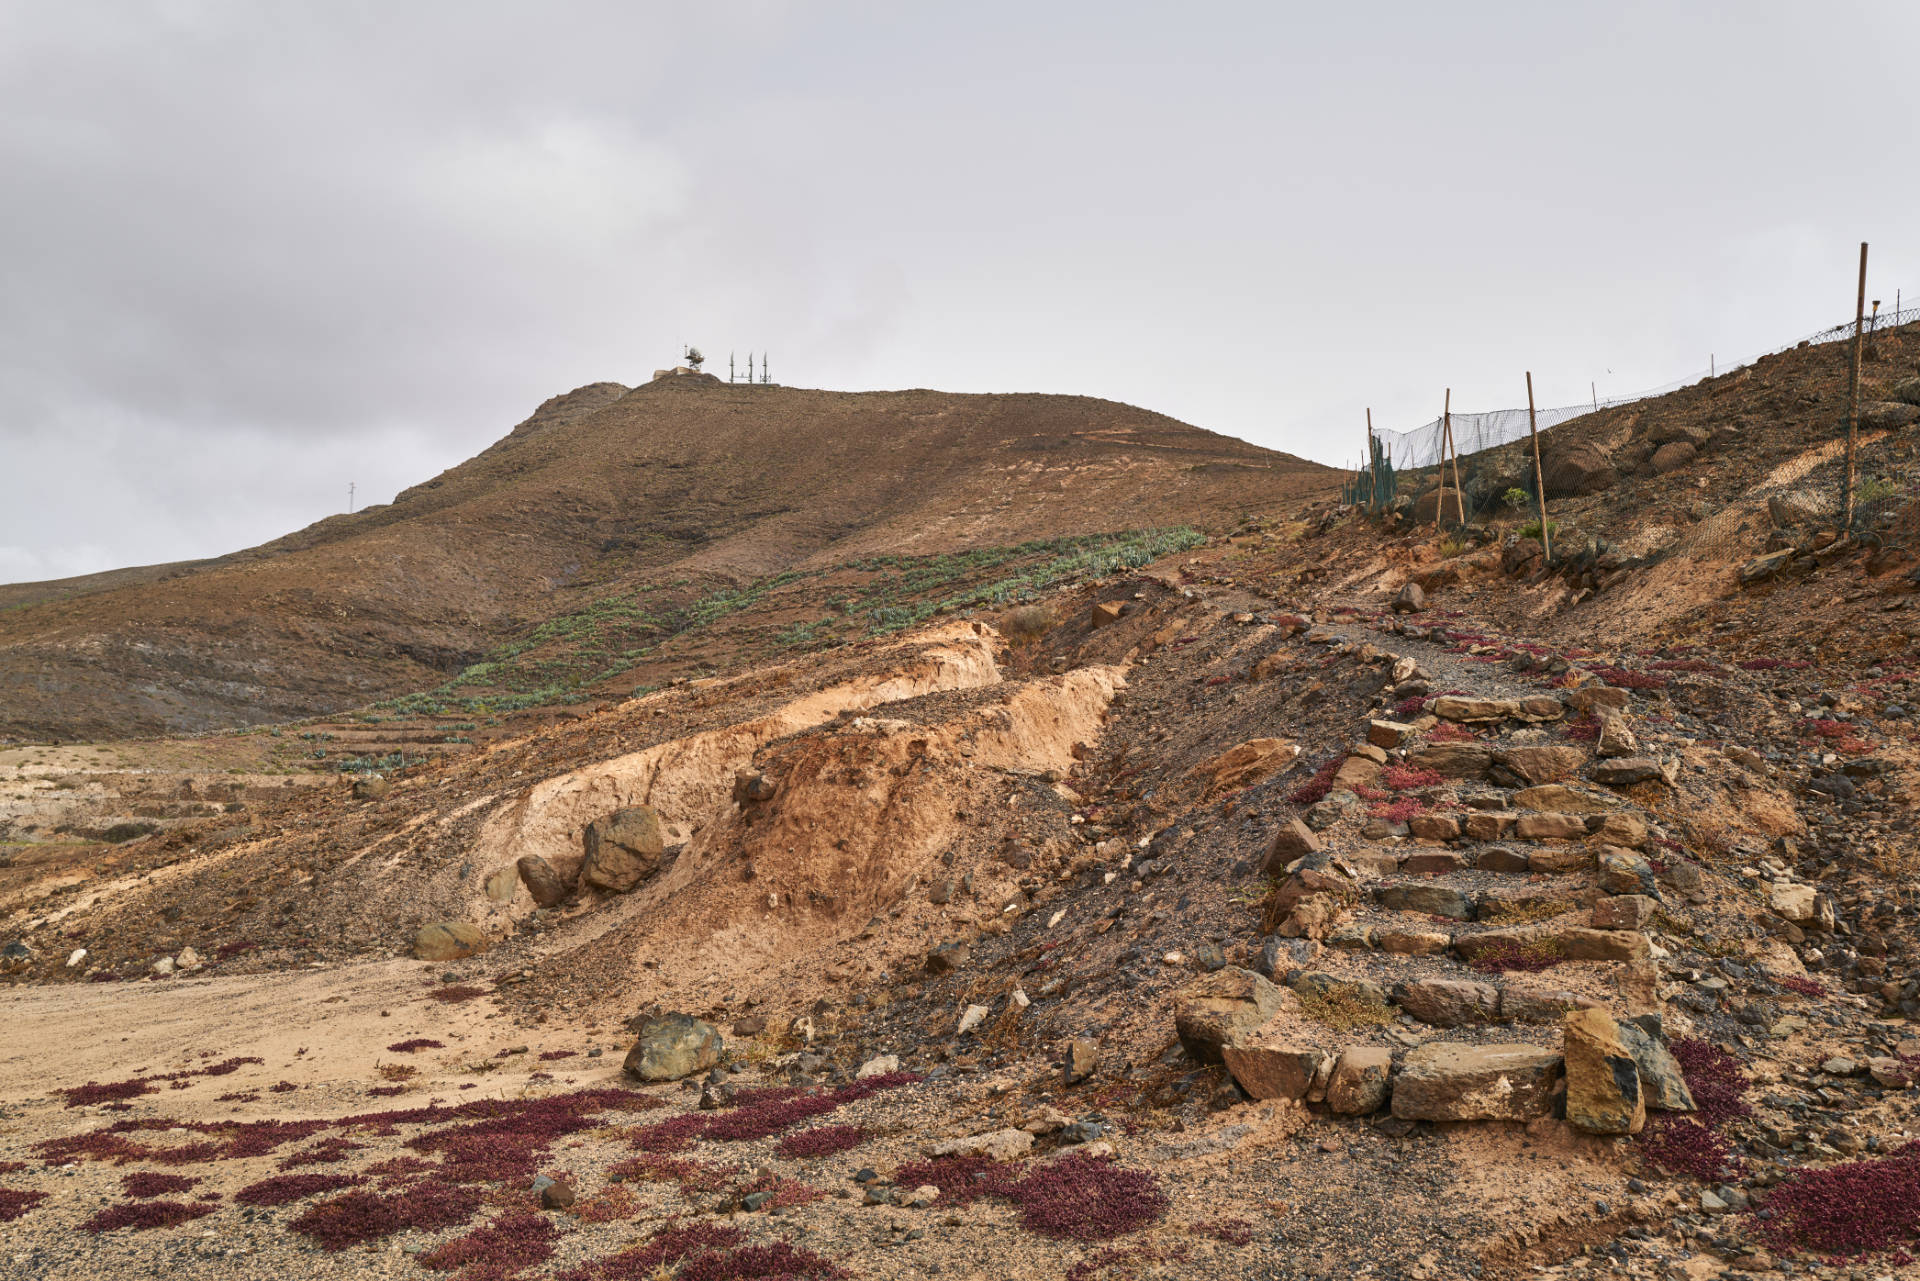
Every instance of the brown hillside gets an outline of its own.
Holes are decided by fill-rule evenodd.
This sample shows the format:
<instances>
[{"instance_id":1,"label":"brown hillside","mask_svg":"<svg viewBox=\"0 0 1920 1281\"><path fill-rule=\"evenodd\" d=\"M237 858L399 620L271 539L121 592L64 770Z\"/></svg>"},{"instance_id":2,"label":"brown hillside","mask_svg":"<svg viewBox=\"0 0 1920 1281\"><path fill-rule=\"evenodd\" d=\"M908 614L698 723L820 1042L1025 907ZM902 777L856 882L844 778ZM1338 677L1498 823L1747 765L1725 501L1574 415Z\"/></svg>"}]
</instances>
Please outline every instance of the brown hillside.
<instances>
[{"instance_id":1,"label":"brown hillside","mask_svg":"<svg viewBox=\"0 0 1920 1281\"><path fill-rule=\"evenodd\" d=\"M634 390L600 382L553 399L488 450L383 506L329 519L269 544L147 581L83 583L78 593L13 589L22 606L0 613L0 736L63 739L193 731L326 713L433 686L542 623L623 591L658 590L675 608L801 566L823 567L876 555L924 555L1127 529L1182 525L1215 528L1327 487L1331 471L1142 410L1093 398L932 392L849 393L735 386L698 376L661 379Z\"/></svg>"},{"instance_id":2,"label":"brown hillside","mask_svg":"<svg viewBox=\"0 0 1920 1281\"><path fill-rule=\"evenodd\" d=\"M688 1240L713 1245L676 1275L924 1277L1888 1277L1911 1273L1920 1099L1920 863L1912 837L1920 787L1912 492L1915 432L1878 426L1860 469L1887 497L1847 540L1780 494L1833 492L1837 352L1813 347L1740 378L1557 430L1607 455L1611 483L1550 501L1560 559L1530 552L1520 512L1464 534L1312 500L1205 539L1068 542L1007 551L1039 503L1015 502L983 550L917 558L899 511L952 512L959 499L930 480L918 508L876 496L850 531L727 598L659 608L686 563L752 549L750 532L686 549L656 573L612 571L484 665L534 679L683 617L645 663L689 645L726 673L485 730L455 751L384 758L429 731L382 716L254 734L0 751L0 977L14 1033L0 1050L9 1246L35 1277L118 1275L192 1257L191 1275L333 1276L375 1258L394 1276L634 1277ZM483 528L489 460L613 418L632 396L570 425L530 426L422 498ZM1866 382L1886 406L1920 359L1911 332L1883 344ZM1642 448L1683 427L1701 436L1693 458L1642 471ZM1063 469L1071 488L1112 483L1099 456ZM150 1202L165 1175L196 1180L190 1201ZM415 704L469 702L470 673ZM680 1028L712 1052L665 1062ZM562 1181L577 1204L535 1193L534 1172Z\"/></svg>"}]
</instances>

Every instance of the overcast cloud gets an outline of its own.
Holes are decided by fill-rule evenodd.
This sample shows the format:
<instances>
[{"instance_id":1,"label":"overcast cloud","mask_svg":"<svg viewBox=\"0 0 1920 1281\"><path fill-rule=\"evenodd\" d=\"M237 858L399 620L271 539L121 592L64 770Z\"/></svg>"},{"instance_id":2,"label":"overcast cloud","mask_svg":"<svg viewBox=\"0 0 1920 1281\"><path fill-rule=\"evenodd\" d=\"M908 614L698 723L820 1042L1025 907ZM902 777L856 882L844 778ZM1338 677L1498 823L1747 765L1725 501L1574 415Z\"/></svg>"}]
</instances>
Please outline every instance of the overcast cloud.
<instances>
[{"instance_id":1,"label":"overcast cloud","mask_svg":"<svg viewBox=\"0 0 1920 1281\"><path fill-rule=\"evenodd\" d=\"M1073 3L430 3L0 2L0 470L0 582L216 554L275 536L345 507L349 482L374 503L484 448L550 394L601 378L635 384L691 340L714 356L769 348L776 378L811 387L1066 391L1111 397L1331 463L1355 456L1364 408L1385 428L1424 422L1450 383L1460 409L1522 402L1527 367L1549 405L1663 383L1849 317L1857 242L1873 240L1873 297L1920 290L1920 112L1912 98L1920 8L1910 3L1241 5Z\"/></svg>"}]
</instances>

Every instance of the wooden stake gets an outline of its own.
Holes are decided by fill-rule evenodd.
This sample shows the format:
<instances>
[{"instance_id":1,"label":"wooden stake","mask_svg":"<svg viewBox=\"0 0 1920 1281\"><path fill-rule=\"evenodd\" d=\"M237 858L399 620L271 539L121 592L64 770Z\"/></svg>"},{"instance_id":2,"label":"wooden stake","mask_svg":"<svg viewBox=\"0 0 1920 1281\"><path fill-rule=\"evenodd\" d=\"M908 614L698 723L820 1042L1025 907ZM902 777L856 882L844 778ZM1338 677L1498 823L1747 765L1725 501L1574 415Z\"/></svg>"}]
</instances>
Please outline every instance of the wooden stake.
<instances>
[{"instance_id":1,"label":"wooden stake","mask_svg":"<svg viewBox=\"0 0 1920 1281\"><path fill-rule=\"evenodd\" d=\"M1369 406L1366 411L1367 442L1368 440L1367 455L1369 472L1371 480L1368 505L1370 511L1378 511L1378 495L1379 479L1377 457L1371 420L1371 411Z\"/></svg>"},{"instance_id":2,"label":"wooden stake","mask_svg":"<svg viewBox=\"0 0 1920 1281\"><path fill-rule=\"evenodd\" d=\"M1459 475L1457 449L1451 430L1450 411L1450 387L1445 390L1443 417L1446 452L1451 456L1454 487L1456 491L1456 510L1458 523L1463 527L1465 523L1464 515L1463 494Z\"/></svg>"},{"instance_id":3,"label":"wooden stake","mask_svg":"<svg viewBox=\"0 0 1920 1281\"><path fill-rule=\"evenodd\" d=\"M1537 428L1537 421L1531 375L1529 370L1526 375L1529 406L1529 418L1540 525L1540 535L1545 559L1549 564L1551 559L1550 537L1545 504L1543 474Z\"/></svg>"},{"instance_id":4,"label":"wooden stake","mask_svg":"<svg viewBox=\"0 0 1920 1281\"><path fill-rule=\"evenodd\" d=\"M1851 538L1855 518L1856 454L1859 385L1861 372L1863 322L1864 318L1868 244L1863 241L1860 248L1856 318L1848 397L1843 538Z\"/></svg>"}]
</instances>

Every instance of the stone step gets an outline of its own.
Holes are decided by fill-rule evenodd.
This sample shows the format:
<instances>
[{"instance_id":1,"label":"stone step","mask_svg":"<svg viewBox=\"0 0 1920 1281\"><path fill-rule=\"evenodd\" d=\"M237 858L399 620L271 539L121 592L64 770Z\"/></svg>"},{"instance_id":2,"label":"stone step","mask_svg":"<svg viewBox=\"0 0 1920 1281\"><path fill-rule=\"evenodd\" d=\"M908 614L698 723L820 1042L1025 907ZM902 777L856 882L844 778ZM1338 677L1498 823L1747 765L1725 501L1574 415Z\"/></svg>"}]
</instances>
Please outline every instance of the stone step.
<instances>
[{"instance_id":1,"label":"stone step","mask_svg":"<svg viewBox=\"0 0 1920 1281\"><path fill-rule=\"evenodd\" d=\"M1647 1107L1687 1111L1694 1105L1656 1017L1620 1022L1598 1002L1551 990L1439 980L1403 985L1394 994L1439 1020L1474 1028L1475 1039L1428 1040L1388 1019L1369 1027L1353 1013L1386 1008L1387 994L1376 985L1317 972L1296 973L1283 988L1247 971L1222 971L1199 980L1176 1015L1182 1039L1197 1057L1223 1063L1243 1089L1255 1099L1287 1099L1326 1106L1337 1114L1364 1115L1386 1108L1403 1121L1528 1121L1552 1114L1564 1091L1566 1114L1574 1125L1591 1133L1628 1134L1644 1123ZM1472 1021L1510 1006L1539 1020L1508 1040L1498 1028Z\"/></svg>"}]
</instances>

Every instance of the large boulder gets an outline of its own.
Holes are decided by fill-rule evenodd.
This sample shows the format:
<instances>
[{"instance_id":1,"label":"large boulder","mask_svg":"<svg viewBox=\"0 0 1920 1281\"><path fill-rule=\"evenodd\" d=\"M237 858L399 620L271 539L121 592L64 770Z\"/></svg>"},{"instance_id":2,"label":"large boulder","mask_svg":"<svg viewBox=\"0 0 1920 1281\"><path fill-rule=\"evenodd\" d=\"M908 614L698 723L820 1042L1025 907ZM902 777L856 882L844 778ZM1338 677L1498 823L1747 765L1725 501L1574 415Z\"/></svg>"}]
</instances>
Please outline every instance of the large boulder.
<instances>
[{"instance_id":1,"label":"large boulder","mask_svg":"<svg viewBox=\"0 0 1920 1281\"><path fill-rule=\"evenodd\" d=\"M1385 910L1411 912L1465 921L1475 918L1474 898L1462 890L1432 883L1400 883L1378 887L1374 897Z\"/></svg>"},{"instance_id":2,"label":"large boulder","mask_svg":"<svg viewBox=\"0 0 1920 1281\"><path fill-rule=\"evenodd\" d=\"M1257 738L1239 744L1220 755L1203 762L1191 771L1192 776L1210 778L1211 789L1217 791L1239 789L1255 784L1288 767L1299 757L1300 750L1296 744L1278 738Z\"/></svg>"},{"instance_id":3,"label":"large boulder","mask_svg":"<svg viewBox=\"0 0 1920 1281\"><path fill-rule=\"evenodd\" d=\"M1368 1046L1349 1046L1340 1053L1327 1087L1327 1103L1332 1112L1344 1115L1365 1115L1378 1110L1387 1100L1391 1068L1391 1053L1386 1047Z\"/></svg>"},{"instance_id":4,"label":"large boulder","mask_svg":"<svg viewBox=\"0 0 1920 1281\"><path fill-rule=\"evenodd\" d=\"M1589 440L1573 438L1564 440L1551 439L1541 456L1542 474L1548 497L1575 497L1598 492L1614 485L1619 477L1608 454Z\"/></svg>"},{"instance_id":5,"label":"large boulder","mask_svg":"<svg viewBox=\"0 0 1920 1281\"><path fill-rule=\"evenodd\" d=\"M584 833L585 858L581 870L581 880L593 887L619 893L630 891L657 873L663 864L666 840L664 827L657 813L648 806L635 806L615 812L589 824Z\"/></svg>"},{"instance_id":6,"label":"large boulder","mask_svg":"<svg viewBox=\"0 0 1920 1281\"><path fill-rule=\"evenodd\" d=\"M1767 500L1770 521L1775 528L1787 529L1818 524L1832 515L1833 503L1807 491L1789 491L1771 496Z\"/></svg>"},{"instance_id":7,"label":"large boulder","mask_svg":"<svg viewBox=\"0 0 1920 1281\"><path fill-rule=\"evenodd\" d=\"M1259 1100L1304 1098L1321 1069L1324 1055L1319 1049L1287 1044L1228 1045L1222 1048L1223 1061L1234 1079L1251 1098Z\"/></svg>"},{"instance_id":8,"label":"large boulder","mask_svg":"<svg viewBox=\"0 0 1920 1281\"><path fill-rule=\"evenodd\" d=\"M518 859L516 865L517 874L538 907L549 908L557 906L564 901L571 889L570 883L543 857L529 854Z\"/></svg>"},{"instance_id":9,"label":"large boulder","mask_svg":"<svg viewBox=\"0 0 1920 1281\"><path fill-rule=\"evenodd\" d=\"M1352 879L1335 867L1327 853L1318 853L1276 864L1270 861L1267 867L1268 875L1278 875L1294 862L1299 864L1270 895L1266 905L1276 918L1290 912L1303 900L1321 894L1342 894L1354 888Z\"/></svg>"},{"instance_id":10,"label":"large boulder","mask_svg":"<svg viewBox=\"0 0 1920 1281\"><path fill-rule=\"evenodd\" d=\"M0 951L0 974L13 974L22 973L30 968L35 958L35 952L23 941L15 940L7 943Z\"/></svg>"},{"instance_id":11,"label":"large boulder","mask_svg":"<svg viewBox=\"0 0 1920 1281\"><path fill-rule=\"evenodd\" d=\"M1656 474L1666 474L1680 469L1693 461L1698 451L1694 445L1684 440L1675 440L1659 447L1650 458L1649 464Z\"/></svg>"},{"instance_id":12,"label":"large boulder","mask_svg":"<svg viewBox=\"0 0 1920 1281\"><path fill-rule=\"evenodd\" d=\"M416 933L413 943L413 956L422 961L449 961L467 958L486 951L490 945L490 940L480 928L472 923L460 921L440 921L422 926Z\"/></svg>"},{"instance_id":13,"label":"large boulder","mask_svg":"<svg viewBox=\"0 0 1920 1281\"><path fill-rule=\"evenodd\" d=\"M1584 838L1587 832L1585 817L1576 813L1536 812L1528 811L1517 816L1515 831L1519 839L1536 841L1547 840L1576 840Z\"/></svg>"},{"instance_id":14,"label":"large boulder","mask_svg":"<svg viewBox=\"0 0 1920 1281\"><path fill-rule=\"evenodd\" d=\"M1427 710L1440 719L1460 723L1490 723L1520 717L1520 708L1516 700L1489 699L1455 695L1443 695L1432 699Z\"/></svg>"},{"instance_id":15,"label":"large boulder","mask_svg":"<svg viewBox=\"0 0 1920 1281\"><path fill-rule=\"evenodd\" d=\"M1788 566L1795 554L1793 548L1784 548L1755 558L1744 563L1738 572L1739 581L1743 586L1765 581L1777 575Z\"/></svg>"},{"instance_id":16,"label":"large boulder","mask_svg":"<svg viewBox=\"0 0 1920 1281\"><path fill-rule=\"evenodd\" d=\"M1438 519L1454 520L1462 510L1471 510L1471 504L1460 503L1458 491L1449 486L1427 490L1415 502L1413 515L1417 523L1430 523Z\"/></svg>"},{"instance_id":17,"label":"large boulder","mask_svg":"<svg viewBox=\"0 0 1920 1281\"><path fill-rule=\"evenodd\" d=\"M1282 1009L1282 991L1256 973L1236 967L1226 967L1203 977L1186 990L1176 1010L1175 1023L1179 1039L1192 1057L1203 1062L1222 1063L1222 1048L1249 1036Z\"/></svg>"},{"instance_id":18,"label":"large boulder","mask_svg":"<svg viewBox=\"0 0 1920 1281\"><path fill-rule=\"evenodd\" d=\"M1607 1011L1590 1007L1568 1013L1563 1024L1565 1069L1567 1078L1566 1112L1569 1123L1583 1132L1606 1135L1638 1133L1645 1126L1646 1110L1636 1060L1621 1039L1619 1026Z\"/></svg>"},{"instance_id":19,"label":"large boulder","mask_svg":"<svg viewBox=\"0 0 1920 1281\"><path fill-rule=\"evenodd\" d=\"M1575 961L1635 961L1645 959L1649 953L1649 941L1645 935L1636 931L1598 929L1547 922L1540 925L1457 935L1454 942L1454 952L1468 962L1491 952L1495 958L1508 955L1537 955Z\"/></svg>"},{"instance_id":20,"label":"large boulder","mask_svg":"<svg viewBox=\"0 0 1920 1281\"><path fill-rule=\"evenodd\" d=\"M1679 1064L1668 1048L1659 1015L1643 1015L1617 1026L1621 1040L1633 1057L1639 1074L1642 1095L1648 1108L1667 1111L1695 1111L1696 1105Z\"/></svg>"},{"instance_id":21,"label":"large boulder","mask_svg":"<svg viewBox=\"0 0 1920 1281\"><path fill-rule=\"evenodd\" d=\"M1406 1014L1430 1026L1453 1027L1499 1021L1500 991L1489 984L1464 980L1432 978L1414 980L1398 984L1392 991L1393 1000Z\"/></svg>"},{"instance_id":22,"label":"large boulder","mask_svg":"<svg viewBox=\"0 0 1920 1281\"><path fill-rule=\"evenodd\" d=\"M1270 843L1265 868L1268 875L1277 875L1296 860L1322 851L1323 844L1317 834L1297 817L1290 817L1275 830Z\"/></svg>"},{"instance_id":23,"label":"large boulder","mask_svg":"<svg viewBox=\"0 0 1920 1281\"><path fill-rule=\"evenodd\" d=\"M719 1061L724 1045L721 1035L712 1025L684 1013L670 1013L643 1020L637 1030L637 1041L625 1058L623 1068L627 1074L643 1081L677 1080L712 1067Z\"/></svg>"},{"instance_id":24,"label":"large boulder","mask_svg":"<svg viewBox=\"0 0 1920 1281\"><path fill-rule=\"evenodd\" d=\"M932 1146L927 1153L936 1158L956 1157L960 1158L983 1157L999 1162L1012 1161L1026 1156L1034 1145L1034 1136L1027 1131L1010 1127L1001 1130L949 1140Z\"/></svg>"},{"instance_id":25,"label":"large boulder","mask_svg":"<svg viewBox=\"0 0 1920 1281\"><path fill-rule=\"evenodd\" d=\"M1623 688L1594 684L1574 688L1567 693L1567 702L1576 712L1598 716L1604 716L1626 710L1630 701L1630 692Z\"/></svg>"},{"instance_id":26,"label":"large boulder","mask_svg":"<svg viewBox=\"0 0 1920 1281\"><path fill-rule=\"evenodd\" d=\"M1494 756L1491 776L1494 782L1507 786L1528 787L1557 782L1574 775L1586 761L1585 751L1577 746L1520 746L1497 751Z\"/></svg>"},{"instance_id":27,"label":"large boulder","mask_svg":"<svg viewBox=\"0 0 1920 1281\"><path fill-rule=\"evenodd\" d=\"M1864 402L1859 407L1859 426L1869 430L1886 430L1903 428L1920 420L1920 406L1898 401Z\"/></svg>"},{"instance_id":28,"label":"large boulder","mask_svg":"<svg viewBox=\"0 0 1920 1281\"><path fill-rule=\"evenodd\" d=\"M1475 743L1435 743L1422 748L1409 757L1409 763L1417 768L1432 770L1447 778L1460 779L1477 779L1485 775L1493 759L1493 750L1486 745Z\"/></svg>"},{"instance_id":29,"label":"large boulder","mask_svg":"<svg viewBox=\"0 0 1920 1281\"><path fill-rule=\"evenodd\" d=\"M1593 781L1610 787L1623 788L1649 782L1671 785L1673 780L1661 762L1645 757L1623 757L1599 762L1590 773Z\"/></svg>"},{"instance_id":30,"label":"large boulder","mask_svg":"<svg viewBox=\"0 0 1920 1281\"><path fill-rule=\"evenodd\" d=\"M1646 896L1657 899L1659 892L1652 866L1644 857L1630 850L1603 845L1598 851L1599 888L1611 895Z\"/></svg>"},{"instance_id":31,"label":"large boulder","mask_svg":"<svg viewBox=\"0 0 1920 1281\"><path fill-rule=\"evenodd\" d=\"M1548 1115L1563 1062L1560 1052L1525 1044L1479 1045L1430 1041L1408 1051L1392 1087L1392 1114L1401 1119L1440 1121L1500 1120L1525 1121Z\"/></svg>"}]
</instances>

